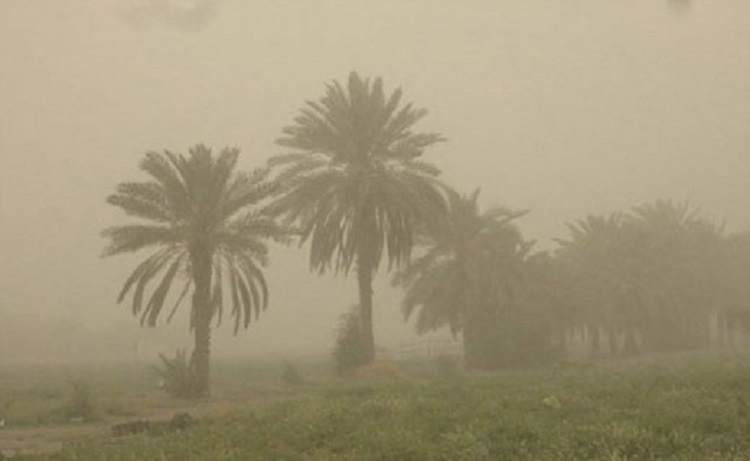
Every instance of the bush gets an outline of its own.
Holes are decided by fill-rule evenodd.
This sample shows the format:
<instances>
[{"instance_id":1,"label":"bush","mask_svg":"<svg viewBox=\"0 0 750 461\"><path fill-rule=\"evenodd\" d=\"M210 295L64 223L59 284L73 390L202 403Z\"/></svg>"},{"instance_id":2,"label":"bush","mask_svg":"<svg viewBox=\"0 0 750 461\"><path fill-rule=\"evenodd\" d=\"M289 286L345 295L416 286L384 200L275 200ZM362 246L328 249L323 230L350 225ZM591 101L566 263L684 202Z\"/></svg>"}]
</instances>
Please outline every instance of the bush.
<instances>
[{"instance_id":1,"label":"bush","mask_svg":"<svg viewBox=\"0 0 750 461\"><path fill-rule=\"evenodd\" d=\"M187 433L163 430L164 437L130 437L118 440L96 437L77 443L65 444L61 453L54 458L61 461L88 460L128 461L167 459L171 460L204 459L229 461L242 459L319 461L344 459L397 461L494 460L750 460L750 403L746 403L750 382L750 361L744 355L733 359L689 361L660 360L647 364L608 364L582 374L579 370L539 370L466 377L460 382L421 382L408 385L388 382L332 382L306 397L270 405L256 405L194 425Z\"/></svg>"},{"instance_id":2,"label":"bush","mask_svg":"<svg viewBox=\"0 0 750 461\"><path fill-rule=\"evenodd\" d=\"M449 355L445 354L441 354L435 358L434 363L436 373L438 377L445 378L449 378L456 377L461 375L460 367L457 360L453 357Z\"/></svg>"},{"instance_id":3,"label":"bush","mask_svg":"<svg viewBox=\"0 0 750 461\"><path fill-rule=\"evenodd\" d=\"M335 371L340 374L345 373L363 365L366 363L366 355L362 343L362 337L359 314L359 306L356 305L351 307L348 311L341 315L336 338L333 354L335 367Z\"/></svg>"},{"instance_id":4,"label":"bush","mask_svg":"<svg viewBox=\"0 0 750 461\"><path fill-rule=\"evenodd\" d=\"M162 367L154 366L152 368L161 379L163 383L164 388L169 395L180 398L191 398L196 397L195 384L196 380L195 371L191 361L187 358L185 350L177 349L174 359L166 357L162 354L158 354L162 362Z\"/></svg>"},{"instance_id":5,"label":"bush","mask_svg":"<svg viewBox=\"0 0 750 461\"><path fill-rule=\"evenodd\" d=\"M533 366L551 363L560 358L559 350L553 345L549 334L543 329L543 325L536 324L534 320L506 318L497 314L481 314L472 319L471 332L464 330L464 340L466 368L476 370L495 370L523 366Z\"/></svg>"},{"instance_id":6,"label":"bush","mask_svg":"<svg viewBox=\"0 0 750 461\"><path fill-rule=\"evenodd\" d=\"M284 361L284 366L281 377L284 382L289 385L301 385L304 381L301 374L296 367L294 367L289 361Z\"/></svg>"},{"instance_id":7,"label":"bush","mask_svg":"<svg viewBox=\"0 0 750 461\"><path fill-rule=\"evenodd\" d=\"M85 379L77 379L70 382L71 388L68 400L64 408L64 416L68 419L79 419L83 421L92 421L95 417L95 408L94 395L90 385Z\"/></svg>"}]
</instances>

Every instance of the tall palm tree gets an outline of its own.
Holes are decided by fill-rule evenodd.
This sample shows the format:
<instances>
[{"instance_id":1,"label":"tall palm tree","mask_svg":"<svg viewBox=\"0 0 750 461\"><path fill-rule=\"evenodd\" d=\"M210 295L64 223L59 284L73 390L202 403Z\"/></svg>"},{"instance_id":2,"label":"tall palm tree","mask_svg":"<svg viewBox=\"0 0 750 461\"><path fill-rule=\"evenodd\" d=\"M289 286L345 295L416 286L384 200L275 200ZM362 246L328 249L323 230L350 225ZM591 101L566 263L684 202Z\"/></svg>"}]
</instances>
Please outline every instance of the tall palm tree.
<instances>
[{"instance_id":1,"label":"tall palm tree","mask_svg":"<svg viewBox=\"0 0 750 461\"><path fill-rule=\"evenodd\" d=\"M325 96L316 102L308 102L292 125L285 128L278 144L293 152L270 159L270 166L277 171L276 181L283 187L271 208L298 227L301 245L310 240L310 268L320 273L330 270L346 274L354 267L357 273L363 346L367 364L374 359L374 339L372 323L372 280L385 251L389 269L408 260L412 249L414 229L419 223L442 212L445 204L437 178L439 171L433 166L420 160L425 149L444 139L438 134L411 132L413 126L426 115L426 110L413 108L411 104L400 106L402 94L400 88L386 97L380 77L371 82L351 72L346 89L336 81L327 85Z\"/></svg>"},{"instance_id":2,"label":"tall palm tree","mask_svg":"<svg viewBox=\"0 0 750 461\"><path fill-rule=\"evenodd\" d=\"M261 267L267 263L267 248L264 239L283 239L283 233L273 220L252 207L266 198L273 191L264 170L257 170L250 174L234 172L239 152L235 149L225 149L215 156L206 146L198 145L190 149L188 156L167 151L163 153L147 152L139 168L151 177L146 181L121 183L107 201L141 222L111 227L101 233L110 241L104 252L105 256L151 248L155 249L154 253L136 267L125 283L118 297L118 304L132 291L132 313L140 316L141 323L154 326L161 313L173 285L181 285L167 320L171 319L180 303L192 288L190 323L195 343L191 364L195 370L194 396L206 396L210 394L209 365L211 323L214 318L220 323L225 302L231 302L235 335L241 326L247 328L253 317L266 308L268 301L268 289ZM153 286L148 296L149 283Z\"/></svg>"},{"instance_id":3,"label":"tall palm tree","mask_svg":"<svg viewBox=\"0 0 750 461\"><path fill-rule=\"evenodd\" d=\"M443 220L426 229L424 236L424 253L394 277L394 284L405 288L406 293L401 307L407 319L417 312L416 329L419 334L449 326L453 334L463 333L465 357L468 367L475 368L479 359L475 346L481 335L482 323L487 323L487 318L510 308L523 279L521 265L531 246L531 242L525 242L512 221L526 212L513 212L504 208L495 208L481 212L477 202L479 190L468 196L462 196L451 190L448 195L448 212Z\"/></svg>"}]
</instances>

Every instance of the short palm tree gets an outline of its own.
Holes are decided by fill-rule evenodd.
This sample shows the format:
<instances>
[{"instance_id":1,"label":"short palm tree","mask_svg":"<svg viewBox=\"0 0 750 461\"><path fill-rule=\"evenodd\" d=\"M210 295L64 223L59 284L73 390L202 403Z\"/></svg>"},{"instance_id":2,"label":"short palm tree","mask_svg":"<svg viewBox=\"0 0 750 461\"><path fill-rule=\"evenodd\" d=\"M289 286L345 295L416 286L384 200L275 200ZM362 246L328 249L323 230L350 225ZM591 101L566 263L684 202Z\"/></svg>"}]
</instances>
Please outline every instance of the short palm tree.
<instances>
[{"instance_id":1,"label":"short palm tree","mask_svg":"<svg viewBox=\"0 0 750 461\"><path fill-rule=\"evenodd\" d=\"M512 221L526 212L513 212L505 208L495 208L482 212L477 202L479 190L468 196L462 196L455 192L449 192L448 213L442 221L427 229L424 235L425 253L394 276L394 284L405 288L406 293L401 307L407 319L417 312L416 329L419 334L449 326L453 334L463 333L467 366L474 367L473 345L477 339L476 331L487 315L496 315L512 304L512 298L523 282L522 264L532 244L523 240L519 231Z\"/></svg>"},{"instance_id":2,"label":"short palm tree","mask_svg":"<svg viewBox=\"0 0 750 461\"><path fill-rule=\"evenodd\" d=\"M242 326L247 328L252 318L268 305L268 288L261 269L267 262L266 238L283 239L283 233L273 220L252 207L266 198L272 190L264 169L248 174L234 172L239 152L235 149L225 149L215 156L206 146L198 145L189 150L189 155L148 152L139 167L151 177L148 181L120 183L115 193L107 197L107 202L120 208L141 222L108 228L101 233L110 241L104 252L105 256L155 247L155 252L138 266L126 281L118 297L118 302L122 302L128 293L132 292L132 312L141 317L141 323L153 326L162 312L173 285L180 283L168 321L187 294L192 290L190 327L194 332L195 345L191 362L195 372L194 397L210 394L209 377L210 336L212 319L220 323L225 302L231 303L235 332Z\"/></svg>"},{"instance_id":3,"label":"short palm tree","mask_svg":"<svg viewBox=\"0 0 750 461\"><path fill-rule=\"evenodd\" d=\"M355 267L358 279L360 315L364 353L368 364L374 359L374 338L372 324L372 280L385 252L389 269L408 260L412 249L414 229L420 223L442 213L444 202L435 167L419 160L424 150L443 139L439 134L412 133L413 126L426 115L426 111L413 108L411 104L401 107L401 89L386 97L380 77L371 82L351 72L346 89L336 81L328 85L325 96L317 102L308 102L292 125L285 128L278 144L293 151L271 159L270 164L278 173L275 179L282 188L271 209L285 216L286 222L298 227L301 244L310 240L310 269L322 273L329 270L346 274Z\"/></svg>"}]
</instances>

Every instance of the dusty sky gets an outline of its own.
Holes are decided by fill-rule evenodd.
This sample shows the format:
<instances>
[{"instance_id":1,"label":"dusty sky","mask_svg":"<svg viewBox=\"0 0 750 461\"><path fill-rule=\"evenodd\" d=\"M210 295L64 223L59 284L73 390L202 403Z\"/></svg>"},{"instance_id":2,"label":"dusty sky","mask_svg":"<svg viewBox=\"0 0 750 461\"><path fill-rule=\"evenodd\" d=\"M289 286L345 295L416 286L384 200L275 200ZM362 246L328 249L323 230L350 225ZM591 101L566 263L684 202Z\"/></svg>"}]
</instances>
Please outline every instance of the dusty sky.
<instances>
[{"instance_id":1,"label":"dusty sky","mask_svg":"<svg viewBox=\"0 0 750 461\"><path fill-rule=\"evenodd\" d=\"M444 170L444 178L465 191L481 186L483 203L530 209L522 228L543 246L564 231L563 222L594 212L613 211L658 198L689 200L735 230L750 229L750 3L745 0L627 0L471 0L304 1L300 0L3 0L0 4L0 243L0 361L16 357L88 357L99 351L120 351L136 337L158 349L181 343L185 315L172 327L140 332L126 306L115 306L117 290L139 256L100 260L102 227L123 222L121 214L103 201L118 182L138 178L137 163L148 149L184 151L196 142L242 148L241 167L252 168L279 151L273 141L306 99L317 99L330 79L345 79L350 70L384 78L387 88L402 87L407 98L431 111L421 128L442 133L451 140L425 155ZM214 346L217 356L244 352L278 358L295 352L329 350L338 315L356 299L355 280L308 275L305 251L274 248L268 274L273 303L257 324L235 339L224 328ZM382 345L395 345L413 338L398 309L399 296L382 276L376 291L376 335ZM42 342L62 330L70 338Z\"/></svg>"}]
</instances>

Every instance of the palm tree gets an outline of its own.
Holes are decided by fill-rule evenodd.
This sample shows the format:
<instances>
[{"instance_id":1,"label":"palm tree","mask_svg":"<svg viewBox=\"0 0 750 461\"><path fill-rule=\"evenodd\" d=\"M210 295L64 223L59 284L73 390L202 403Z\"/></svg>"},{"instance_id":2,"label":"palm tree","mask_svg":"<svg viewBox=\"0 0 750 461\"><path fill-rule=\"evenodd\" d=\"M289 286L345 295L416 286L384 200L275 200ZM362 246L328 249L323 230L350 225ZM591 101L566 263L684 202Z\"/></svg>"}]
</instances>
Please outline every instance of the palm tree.
<instances>
[{"instance_id":1,"label":"palm tree","mask_svg":"<svg viewBox=\"0 0 750 461\"><path fill-rule=\"evenodd\" d=\"M374 339L372 323L372 280L385 251L389 269L408 261L412 249L414 229L418 224L442 212L445 204L437 178L439 171L433 166L420 160L424 149L444 140L439 134L412 133L413 126L426 115L426 110L413 108L411 104L400 107L402 93L399 88L386 98L381 78L371 81L351 72L346 89L335 81L327 86L325 96L317 102L308 102L292 125L285 128L278 144L293 151L271 159L270 166L278 172L276 180L283 187L271 208L298 227L301 245L310 240L310 269L321 274L329 270L346 274L354 267L357 273L363 346L367 364L374 359Z\"/></svg>"},{"instance_id":2,"label":"palm tree","mask_svg":"<svg viewBox=\"0 0 750 461\"><path fill-rule=\"evenodd\" d=\"M635 352L633 319L644 306L631 305L635 296L644 294L643 284L646 279L639 247L629 224L628 216L618 213L609 215L590 215L586 218L566 224L570 235L565 239L557 239L560 248L555 257L568 273L566 294L570 305L578 307L573 312L578 327L587 333L594 353L598 354L601 350L600 340L602 330L608 334L610 354L618 353L617 335L621 331L627 336L627 350Z\"/></svg>"},{"instance_id":3,"label":"palm tree","mask_svg":"<svg viewBox=\"0 0 750 461\"><path fill-rule=\"evenodd\" d=\"M718 292L716 319L717 323L719 344L723 346L734 346L735 335L750 332L750 286L747 282L750 271L750 232L745 232L731 235L726 238L721 255L721 271L715 271L719 273L717 282Z\"/></svg>"},{"instance_id":4,"label":"palm tree","mask_svg":"<svg viewBox=\"0 0 750 461\"><path fill-rule=\"evenodd\" d=\"M699 209L693 207L687 202L680 203L664 200L658 200L632 209L634 230L639 234L643 251L641 257L644 267L648 268L655 306L648 321L644 323L644 337L651 347L662 350L705 347L710 343L710 318L719 303L721 289L717 274L726 273L726 268L722 268L721 255L726 244L723 225L718 225L702 215Z\"/></svg>"},{"instance_id":5,"label":"palm tree","mask_svg":"<svg viewBox=\"0 0 750 461\"><path fill-rule=\"evenodd\" d=\"M406 292L402 305L403 314L407 319L416 313L416 331L420 334L448 326L453 334L463 333L465 356L468 368L477 368L480 354L476 347L482 336L482 325L488 323L488 318L511 308L523 278L521 266L531 246L531 242L524 242L520 233L512 221L525 213L496 208L481 212L477 202L479 190L467 197L452 191L448 194L448 211L443 220L427 229L424 235L424 254L394 276L394 284L405 288Z\"/></svg>"},{"instance_id":6,"label":"palm tree","mask_svg":"<svg viewBox=\"0 0 750 461\"><path fill-rule=\"evenodd\" d=\"M210 394L209 375L210 333L213 318L220 324L225 302L231 301L235 335L241 326L247 328L253 317L266 308L268 301L268 289L261 267L267 263L267 248L263 239L283 239L283 233L273 220L253 208L273 191L263 169L249 174L234 172L239 153L238 149L224 149L216 156L204 145L196 145L187 156L166 151L162 153L148 152L139 167L151 177L147 181L121 183L107 201L141 222L111 227L101 233L110 241L103 254L107 256L150 248L157 249L146 260L139 264L126 281L118 297L118 304L132 291L132 313L140 316L142 324L154 326L161 313L173 285L182 284L168 317L169 321L186 295L192 290L190 324L195 343L191 363L195 372L194 396L206 396ZM146 295L151 281L154 288Z\"/></svg>"}]
</instances>

